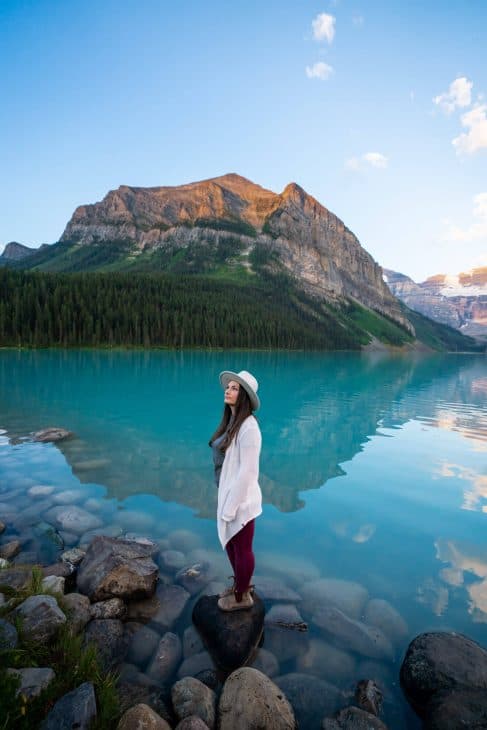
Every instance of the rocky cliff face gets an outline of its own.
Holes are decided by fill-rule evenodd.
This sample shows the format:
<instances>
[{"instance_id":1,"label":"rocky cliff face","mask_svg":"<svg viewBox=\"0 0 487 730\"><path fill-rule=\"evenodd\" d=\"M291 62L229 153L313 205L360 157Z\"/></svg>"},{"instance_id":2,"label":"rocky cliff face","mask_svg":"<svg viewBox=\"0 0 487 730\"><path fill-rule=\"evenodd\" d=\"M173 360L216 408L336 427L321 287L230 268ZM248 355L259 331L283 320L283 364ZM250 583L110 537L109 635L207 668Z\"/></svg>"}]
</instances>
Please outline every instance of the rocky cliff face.
<instances>
[{"instance_id":1,"label":"rocky cliff face","mask_svg":"<svg viewBox=\"0 0 487 730\"><path fill-rule=\"evenodd\" d=\"M32 249L24 245L17 242L8 242L0 258L6 260L10 261L14 261L22 259L34 253L38 249Z\"/></svg>"},{"instance_id":2,"label":"rocky cliff face","mask_svg":"<svg viewBox=\"0 0 487 730\"><path fill-rule=\"evenodd\" d=\"M357 239L338 218L296 184L291 182L280 195L267 190L236 174L229 175L175 187L136 188L124 186L110 192L100 203L77 207L60 240L85 244L118 241L130 242L138 251L167 246L186 246L196 242L215 243L226 237L238 238L241 248L248 253L255 247L260 246L278 254L281 263L306 291L316 297L331 301L350 297L400 323L412 332L412 327L403 314L397 301L383 281L381 268L361 246Z\"/></svg>"},{"instance_id":3,"label":"rocky cliff face","mask_svg":"<svg viewBox=\"0 0 487 730\"><path fill-rule=\"evenodd\" d=\"M407 304L410 308L423 314L436 321L444 323L460 330L464 334L487 339L487 267L482 267L454 276L440 274L429 278L425 281L418 284L408 277L392 270L384 269L384 277L392 293Z\"/></svg>"}]
</instances>

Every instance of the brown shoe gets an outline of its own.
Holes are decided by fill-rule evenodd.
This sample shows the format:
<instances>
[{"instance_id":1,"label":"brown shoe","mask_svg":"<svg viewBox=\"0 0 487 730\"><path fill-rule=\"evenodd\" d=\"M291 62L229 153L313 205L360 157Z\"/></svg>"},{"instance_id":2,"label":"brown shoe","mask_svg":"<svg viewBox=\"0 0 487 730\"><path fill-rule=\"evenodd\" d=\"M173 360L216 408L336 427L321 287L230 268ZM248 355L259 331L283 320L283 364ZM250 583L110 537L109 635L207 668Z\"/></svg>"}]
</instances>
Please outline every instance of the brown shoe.
<instances>
[{"instance_id":1,"label":"brown shoe","mask_svg":"<svg viewBox=\"0 0 487 730\"><path fill-rule=\"evenodd\" d=\"M238 602L234 591L229 595L223 597L218 600L218 606L222 611L231 612L250 608L255 604L249 590L242 593L241 601Z\"/></svg>"}]
</instances>

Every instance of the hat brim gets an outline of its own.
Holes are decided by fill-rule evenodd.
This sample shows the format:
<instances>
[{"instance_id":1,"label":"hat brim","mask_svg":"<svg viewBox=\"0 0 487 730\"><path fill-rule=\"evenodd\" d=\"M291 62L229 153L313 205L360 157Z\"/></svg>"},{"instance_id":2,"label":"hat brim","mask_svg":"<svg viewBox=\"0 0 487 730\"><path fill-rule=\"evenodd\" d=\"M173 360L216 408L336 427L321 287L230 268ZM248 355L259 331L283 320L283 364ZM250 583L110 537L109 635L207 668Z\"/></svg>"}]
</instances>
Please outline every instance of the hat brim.
<instances>
[{"instance_id":1,"label":"hat brim","mask_svg":"<svg viewBox=\"0 0 487 730\"><path fill-rule=\"evenodd\" d=\"M221 386L225 388L229 381L233 380L239 383L245 390L249 396L251 403L253 411L257 411L260 407L260 400L256 393L244 379L240 377L237 373L230 371L222 371L219 376Z\"/></svg>"}]
</instances>

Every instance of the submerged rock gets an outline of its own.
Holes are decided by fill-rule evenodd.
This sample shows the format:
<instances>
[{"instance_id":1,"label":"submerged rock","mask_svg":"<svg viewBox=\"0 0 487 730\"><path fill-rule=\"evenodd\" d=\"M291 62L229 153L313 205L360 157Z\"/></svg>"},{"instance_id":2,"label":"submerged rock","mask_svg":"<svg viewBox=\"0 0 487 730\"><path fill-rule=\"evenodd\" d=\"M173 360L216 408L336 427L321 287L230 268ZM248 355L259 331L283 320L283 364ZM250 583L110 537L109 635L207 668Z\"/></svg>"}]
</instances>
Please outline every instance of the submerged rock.
<instances>
[{"instance_id":1,"label":"submerged rock","mask_svg":"<svg viewBox=\"0 0 487 730\"><path fill-rule=\"evenodd\" d=\"M319 728L322 718L335 712L343 700L343 695L337 687L325 681L311 675L296 673L291 673L275 678L275 683L280 687L291 704L300 727L307 728Z\"/></svg>"},{"instance_id":2,"label":"submerged rock","mask_svg":"<svg viewBox=\"0 0 487 730\"><path fill-rule=\"evenodd\" d=\"M41 442L58 442L73 436L73 432L59 427L48 427L34 433L34 441Z\"/></svg>"},{"instance_id":3,"label":"submerged rock","mask_svg":"<svg viewBox=\"0 0 487 730\"><path fill-rule=\"evenodd\" d=\"M387 730L387 727L380 719L373 715L355 707L347 707L342 710L333 718L325 718L321 726L323 730Z\"/></svg>"},{"instance_id":4,"label":"submerged rock","mask_svg":"<svg viewBox=\"0 0 487 730\"><path fill-rule=\"evenodd\" d=\"M168 631L160 640L154 655L148 667L147 671L147 675L159 683L163 684L169 680L174 673L182 658L182 648L179 636Z\"/></svg>"},{"instance_id":5,"label":"submerged rock","mask_svg":"<svg viewBox=\"0 0 487 730\"><path fill-rule=\"evenodd\" d=\"M303 599L303 609L309 613L312 614L324 607L331 606L335 607L351 618L356 619L360 618L364 607L368 597L368 591L361 585L355 582L329 578L324 578L319 580L309 582L304 584L301 588L301 592Z\"/></svg>"},{"instance_id":6,"label":"submerged rock","mask_svg":"<svg viewBox=\"0 0 487 730\"><path fill-rule=\"evenodd\" d=\"M259 597L255 593L253 608L232 612L223 612L217 607L218 596L203 596L195 604L192 615L194 624L200 633L207 648L216 664L225 671L231 671L243 665L248 661L258 644L262 635L265 611L264 606Z\"/></svg>"},{"instance_id":7,"label":"submerged rock","mask_svg":"<svg viewBox=\"0 0 487 730\"><path fill-rule=\"evenodd\" d=\"M365 623L378 627L392 642L398 644L407 636L408 630L407 624L397 610L392 607L387 601L380 599L372 599L367 604L365 608L364 619Z\"/></svg>"},{"instance_id":8,"label":"submerged rock","mask_svg":"<svg viewBox=\"0 0 487 730\"><path fill-rule=\"evenodd\" d=\"M259 730L264 727L268 730L294 730L297 726L292 707L286 697L278 686L267 677L257 670L247 667L243 667L233 672L226 681L220 698L218 712L220 730Z\"/></svg>"},{"instance_id":9,"label":"submerged rock","mask_svg":"<svg viewBox=\"0 0 487 730\"><path fill-rule=\"evenodd\" d=\"M337 608L333 606L326 606L317 610L313 617L313 622L325 631L342 645L351 650L371 658L392 660L394 655L392 644L386 636L376 627L371 627L350 618Z\"/></svg>"},{"instance_id":10,"label":"submerged rock","mask_svg":"<svg viewBox=\"0 0 487 730\"><path fill-rule=\"evenodd\" d=\"M144 545L138 542L102 536L98 536L93 539L79 569L77 582L79 590L90 597L90 601L98 601L110 598L117 597L127 600L152 596L155 590L158 572L158 566L151 560L152 544Z\"/></svg>"}]
</instances>

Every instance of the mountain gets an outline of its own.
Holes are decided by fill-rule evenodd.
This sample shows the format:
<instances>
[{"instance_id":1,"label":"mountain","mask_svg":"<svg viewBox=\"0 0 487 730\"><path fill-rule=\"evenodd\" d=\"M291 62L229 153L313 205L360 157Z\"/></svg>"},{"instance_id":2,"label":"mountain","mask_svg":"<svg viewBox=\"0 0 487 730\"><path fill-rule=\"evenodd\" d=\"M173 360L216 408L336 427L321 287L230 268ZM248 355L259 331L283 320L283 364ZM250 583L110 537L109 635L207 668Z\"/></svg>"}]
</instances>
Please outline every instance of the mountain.
<instances>
[{"instance_id":1,"label":"mountain","mask_svg":"<svg viewBox=\"0 0 487 730\"><path fill-rule=\"evenodd\" d=\"M392 320L413 334L413 328L398 303L383 281L381 268L364 249L343 222L295 183L290 183L279 195L235 174L227 175L184 185L145 188L124 186L108 193L101 202L77 207L59 242L21 266L43 271L129 271L222 274L223 270L250 276L263 269L289 275L305 293L316 299L335 305L352 300Z\"/></svg>"},{"instance_id":2,"label":"mountain","mask_svg":"<svg viewBox=\"0 0 487 730\"><path fill-rule=\"evenodd\" d=\"M403 274L384 268L384 278L392 293L412 309L434 320L456 328L464 334L483 340L487 338L487 267L480 267L454 276L441 274L433 276L418 284Z\"/></svg>"},{"instance_id":3,"label":"mountain","mask_svg":"<svg viewBox=\"0 0 487 730\"><path fill-rule=\"evenodd\" d=\"M17 242L8 242L0 258L0 262L18 261L32 254L37 253L40 249L31 248Z\"/></svg>"}]
</instances>

